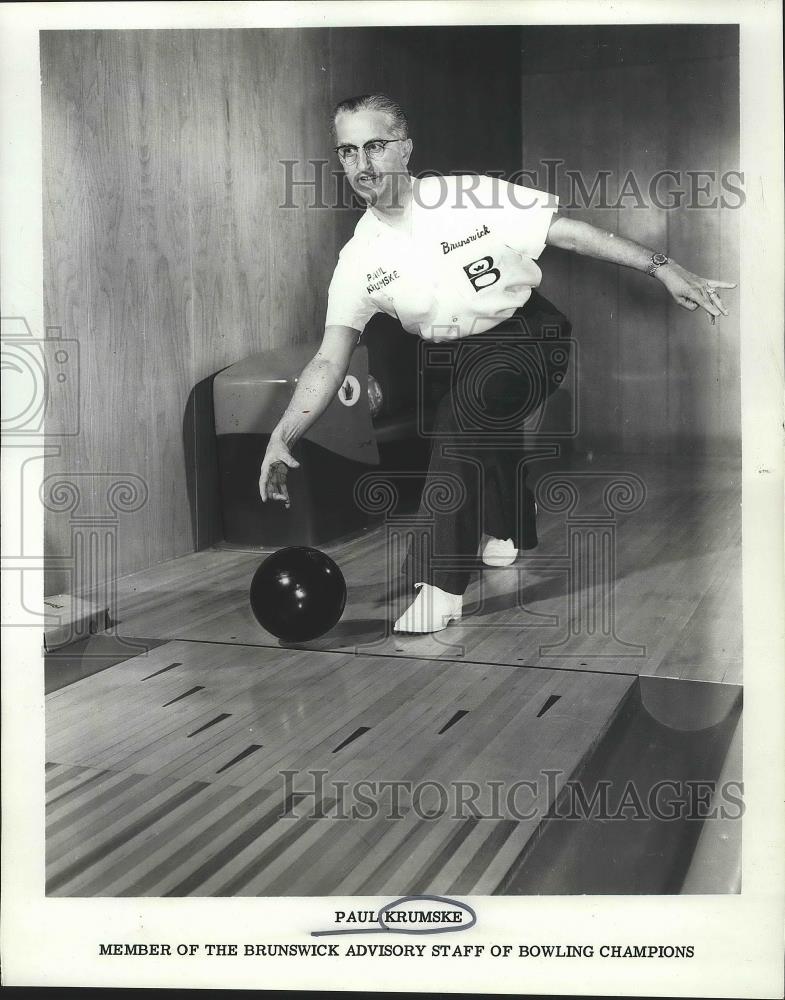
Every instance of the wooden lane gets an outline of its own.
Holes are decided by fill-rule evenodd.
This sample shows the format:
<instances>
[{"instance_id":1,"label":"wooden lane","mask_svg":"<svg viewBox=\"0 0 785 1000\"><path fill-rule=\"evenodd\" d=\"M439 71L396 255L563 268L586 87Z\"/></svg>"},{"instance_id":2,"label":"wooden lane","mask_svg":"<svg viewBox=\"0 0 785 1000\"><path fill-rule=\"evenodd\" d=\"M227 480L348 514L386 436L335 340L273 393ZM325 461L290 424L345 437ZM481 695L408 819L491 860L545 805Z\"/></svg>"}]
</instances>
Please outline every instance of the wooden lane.
<instances>
[{"instance_id":1,"label":"wooden lane","mask_svg":"<svg viewBox=\"0 0 785 1000\"><path fill-rule=\"evenodd\" d=\"M608 655L608 637L600 632L580 634L578 644L561 645L569 626L568 585L565 565L553 562L565 553L565 522L559 515L540 514L540 546L508 569L482 570L473 580L466 595L463 621L431 636L391 635L391 624L409 600L396 579L386 579L387 551L383 527L341 545L327 548L342 566L350 590L343 620L325 636L300 647L311 650L539 666L551 669L590 669L596 672L638 674L737 683L741 680L741 631L739 477L735 463L722 459L693 468L687 461L624 458L620 463L604 462L605 471L624 470L639 476L646 486L646 503L638 512L616 518L615 636L631 650L614 643L613 655ZM247 603L248 583L264 552L211 551L196 554L118 582L121 634L279 647L278 641L256 625ZM595 485L593 504L601 487Z\"/></svg>"},{"instance_id":2,"label":"wooden lane","mask_svg":"<svg viewBox=\"0 0 785 1000\"><path fill-rule=\"evenodd\" d=\"M238 789L206 785L195 795L173 803L175 795L163 800L167 807L155 810L155 800L143 810L130 811L122 815L116 812L95 837L82 835L83 841L92 851L85 864L83 852L70 862L70 872L65 860L58 864L53 858L48 870L48 885L57 887L61 883L65 894L75 896L118 895L140 877L154 877L160 854L164 853L167 873L178 870L178 845L183 845L203 831L205 826L228 824L227 817L238 796ZM255 800L242 810L246 817L252 816L258 804ZM194 864L194 852L189 850L187 864Z\"/></svg>"},{"instance_id":3,"label":"wooden lane","mask_svg":"<svg viewBox=\"0 0 785 1000\"><path fill-rule=\"evenodd\" d=\"M201 876L212 866L220 865L224 855L231 855L237 848L237 843L258 836L265 822L272 822L281 809L281 795L269 791L262 793L227 786L219 791L226 799L208 811L196 809L184 819L182 826L163 829L147 841L141 854L129 858L110 872L110 880L101 878L102 893L121 896L148 896L187 895L192 887L198 890Z\"/></svg>"},{"instance_id":4,"label":"wooden lane","mask_svg":"<svg viewBox=\"0 0 785 1000\"><path fill-rule=\"evenodd\" d=\"M474 685L474 698L468 693L459 700L470 712L470 722L448 736L439 733L455 714L452 706L424 705L419 697L412 703L402 702L383 723L336 758L313 759L307 770L311 772L326 771L325 794L340 781L356 782L364 780L411 780L421 773L431 774L430 767L437 758L447 754L454 738L474 753L476 744L487 738L488 720L498 724L499 706L521 697L525 686L545 683L545 679L535 676L522 677L517 671L515 690L497 676ZM257 868L251 881L241 889L243 893L263 892L275 894L279 889L267 883L284 869L283 882L295 882L286 892L310 894L333 891L320 886L325 877L334 883L338 869L333 858L321 860L326 850L337 841L342 863L355 870L362 858L372 852L377 864L380 853L383 857L400 829L399 823L327 821L323 823L301 823L296 843L274 862L261 868L252 851L245 861ZM275 852L279 830L270 830L261 846ZM306 772L294 780L294 788L310 789L312 782ZM232 865L238 870L233 879L239 886L242 858ZM472 704L486 711L471 711Z\"/></svg>"},{"instance_id":5,"label":"wooden lane","mask_svg":"<svg viewBox=\"0 0 785 1000\"><path fill-rule=\"evenodd\" d=\"M730 682L739 679L741 662L738 483L732 462L693 469L671 461L661 469L625 462L646 481L648 496L643 512L619 517L615 596L619 637L645 644L645 657L606 657L596 635L574 656L548 654L566 628L566 575L547 560L564 546L565 525L557 516L541 516L541 547L510 569L484 572L469 588L465 622L432 636L391 636L386 625L400 609L401 596L385 577L386 549L380 530L331 549L347 576L351 594L344 619L327 637L301 646L284 647L257 627L247 606L247 584L263 553L210 550L119 581L121 633L171 641L47 695L47 885L53 895L235 895L495 892L527 850L557 789L585 763L632 688L635 675ZM554 787L536 787L534 817L450 815L423 818L408 804L401 819L335 819L335 799L360 782L452 783L534 780L546 769L560 772ZM311 772L323 772L324 819L312 814ZM294 790L307 796L284 802L283 770L294 772Z\"/></svg>"},{"instance_id":6,"label":"wooden lane","mask_svg":"<svg viewBox=\"0 0 785 1000\"><path fill-rule=\"evenodd\" d=\"M70 871L78 861L85 869L98 857L113 850L114 846L132 839L136 833L145 830L152 820L151 813L170 815L188 799L210 787L203 784L162 780L155 777L127 774L121 778L116 775L101 785L100 792L84 798L80 808L53 819L47 827L47 884L50 889L64 880L64 869Z\"/></svg>"},{"instance_id":7,"label":"wooden lane","mask_svg":"<svg viewBox=\"0 0 785 1000\"><path fill-rule=\"evenodd\" d=\"M153 771L176 761L182 738L196 741L189 745L200 746L227 728L220 723L203 729L221 714L214 705L219 692L222 707L234 721L231 726L252 729L255 721L261 732L272 722L297 730L304 705L332 697L346 696L355 660L337 653L316 657L300 652L262 647L233 647L226 644L169 643L143 658L135 658L58 692L49 704L48 751L55 758L67 755L79 764L88 765L97 757L115 768L131 768ZM142 762L162 744L177 748L165 759L151 759L147 769ZM94 724L85 726L85 701L97 718ZM348 672L335 675L341 664L348 665Z\"/></svg>"},{"instance_id":8,"label":"wooden lane","mask_svg":"<svg viewBox=\"0 0 785 1000\"><path fill-rule=\"evenodd\" d=\"M470 821L449 816L427 821L411 816L394 826L385 839L384 863L359 866L344 881L338 890L363 894L392 891L401 878L408 878L413 891L420 891L419 887L440 874L434 856L443 864L451 857L447 844L458 839L464 864L461 870L466 891L493 891L485 888L473 889L471 878L485 876L485 884L495 886L496 870L512 863L540 823L550 802L544 768L560 772L554 783L557 790L572 773L611 720L622 700L619 685L626 686L626 680L585 675L562 675L536 689L528 699L522 693L515 700L520 706L501 715L497 707L492 716L498 719L498 732L484 744L468 735L464 746L459 735L442 759L431 758L423 770L431 780L449 782L448 774L458 774L461 780L477 782L481 786L491 778L510 787L516 780L534 780L539 788L534 803L523 797L524 807L537 811L533 819L517 822L509 812L505 818ZM569 715L537 717L554 690L560 690ZM589 690L591 707L586 717L593 716L590 736L580 725L575 708ZM490 796L486 793L478 808L488 810ZM489 839L493 844L492 851L481 847ZM391 854L397 854L397 864L386 861ZM476 827L477 843L468 839ZM474 859L478 849L483 857Z\"/></svg>"},{"instance_id":9,"label":"wooden lane","mask_svg":"<svg viewBox=\"0 0 785 1000\"><path fill-rule=\"evenodd\" d=\"M351 677L335 678L331 672L319 667L324 658L299 654L301 670L297 671L288 651L240 649L234 649L238 667L246 676L246 689L250 698L262 683L265 687L266 702L284 724L293 712L299 725L288 734L288 742L303 746L314 739L313 733L304 732L302 724L315 720L324 723L328 702L326 698L314 696L309 687L323 688L316 694L324 696L326 683L343 697L343 714L361 711L364 703L357 696L357 686ZM205 656L197 657L193 663L189 660L187 644L172 644L171 648L159 651L156 657L144 657L141 663L130 661L114 671L115 678L109 678L104 674L92 681L100 681L105 691L94 699L102 715L111 717L111 699L122 711L125 718L135 723L126 743L137 742L137 757L123 761L113 760L115 766L136 767L140 756L149 764L149 759L145 755L145 739L154 741L157 747L168 744L173 758L180 764L179 758L182 726L170 726L162 738L155 732L151 734L146 721L149 714L149 707L134 701L132 694L134 687L152 701L156 711L163 697L172 693L156 691L154 686L157 670L164 669L163 674L158 674L158 682L162 684L173 675L160 665L182 660L178 667L191 674L178 683L181 688L200 680L209 683L211 678L205 674ZM58 845L52 860L56 861L74 845L88 840L96 818L74 807L62 819L68 824L68 838ZM57 729L57 720L66 718L63 703L70 701L77 715L84 722L84 702L92 697L89 682L83 682L52 698L61 708L60 712L50 709L50 729ZM109 823L122 822L124 807L112 794L113 787L120 784L119 776L112 774L99 790L98 819ZM84 736L90 742L90 727L83 727L85 734L70 726L71 753L86 757L100 756L100 747L91 746L85 751ZM400 683L401 668L408 665L395 661L395 670L385 672L391 682L398 678L398 702L406 702L417 690L411 687L403 688ZM273 664L279 674L281 665L287 665L287 677L280 684L277 698L275 674L272 670L264 671L258 662L249 662L249 656L257 661L274 658L278 661ZM131 775L125 783L136 797L132 804L141 807L147 796L147 785L138 786L140 775ZM227 680L232 677L228 665L224 664L225 669L212 676L213 697L219 690L223 699ZM202 752L211 776L215 776L225 755L219 746L213 760L208 748ZM241 702L232 688L229 704L224 700L211 711L213 715L219 708L236 709ZM155 775L157 781L176 778L172 768L163 767ZM347 668L356 666L354 660L332 655L331 659ZM115 851L106 853L104 861L116 869L117 859ZM327 732L333 732L341 723L327 715ZM182 778L192 783L197 776L192 766L191 772ZM385 676L377 671L374 679L379 689ZM186 721L186 729L200 720L201 714ZM92 870L83 874L85 879L95 881L96 873ZM55 884L62 873L57 868L52 874ZM288 727L284 727L278 742L284 742ZM421 665L416 663L408 664L410 673ZM154 831L146 828L143 836L150 837ZM438 671L444 673L449 665L441 664ZM193 650L200 655L205 651L196 645ZM352 697L346 687L347 678L351 684ZM230 648L218 646L217 651L224 653ZM339 729L330 745L342 735ZM242 745L247 746L249 738L246 734ZM56 782L57 776L50 775L50 782ZM158 825L166 821L162 818L157 818ZM134 850L133 838L128 849ZM230 780L243 780L241 775ZM369 716L365 721L374 722ZM60 834L59 828L52 833Z\"/></svg>"},{"instance_id":10,"label":"wooden lane","mask_svg":"<svg viewBox=\"0 0 785 1000\"><path fill-rule=\"evenodd\" d=\"M656 671L657 676L687 678L693 676L693 664L708 659L719 665L716 680L728 684L739 684L742 677L743 653L743 639L741 626L742 582L736 557L718 561L713 580L682 628L679 642L673 644L665 651ZM719 672L724 665L724 672Z\"/></svg>"},{"instance_id":11,"label":"wooden lane","mask_svg":"<svg viewBox=\"0 0 785 1000\"><path fill-rule=\"evenodd\" d=\"M175 642L53 693L48 700L49 739L67 761L53 760L48 775L47 885L54 895L219 895L377 891L399 879L427 886L449 878L492 888L524 848L538 821L421 820L407 807L404 820L337 820L333 813L336 782L378 781L439 782L534 779L551 766L569 777L592 749L634 684L630 677L382 657L359 657L280 650ZM297 772L293 791L309 792L309 771L324 771L323 803L327 818L310 815L313 796L289 802L291 816L284 816L283 767ZM187 727L223 715L242 720L237 730L212 737L193 754L184 751ZM76 726L75 719L89 712L123 726L121 754L105 727ZM162 706L162 698L203 683L197 695ZM216 670L212 652L224 658Z\"/></svg>"},{"instance_id":12,"label":"wooden lane","mask_svg":"<svg viewBox=\"0 0 785 1000\"><path fill-rule=\"evenodd\" d=\"M478 685L473 709L455 724L448 742L439 733L437 722L415 734L407 733L405 738L416 746L419 754L415 761L402 761L403 773L396 769L387 754L380 752L369 760L370 767L354 770L354 776L377 781L404 780L416 783L426 774L428 780L447 782L466 779L476 756L485 756L485 743L491 744L494 732L507 726L518 714L520 704L543 703L556 680L555 676L545 671L519 671L514 675L514 688L509 682ZM389 856L404 851L403 865L412 846L412 836L426 833L433 823L419 820L407 806L404 818L393 821L382 818L373 823L364 823L356 832L364 847L362 860L358 862L347 855L338 831L334 830L319 844L323 857L318 849L298 861L298 870L304 874L295 882L294 892L307 890L314 894L334 892L349 894L364 891L363 887ZM490 769L483 775L482 780L497 779L497 773ZM281 890L287 878L283 877L269 891ZM520 762L520 755L515 751L514 759ZM469 700L461 702L469 708Z\"/></svg>"},{"instance_id":13,"label":"wooden lane","mask_svg":"<svg viewBox=\"0 0 785 1000\"><path fill-rule=\"evenodd\" d=\"M287 650L176 642L61 690L48 699L49 756L71 759L75 765L90 766L99 761L115 769L131 769L145 773L179 772L198 776L201 756L211 758L205 780L213 780L223 757L258 737L276 751L255 783L260 786L281 767L296 764L304 749L330 751L353 731L361 718L373 724L384 721L394 706L407 708L413 698L420 704L445 704L444 687L463 690L462 678L454 676L449 663L430 664L426 661L372 658L370 663L340 654L315 655ZM234 748L221 745L227 733L233 735L240 731L239 742ZM244 766L239 763L230 776L233 782L243 781ZM85 701L97 722L85 726ZM199 747L197 753L184 754L185 746ZM473 673L488 674L488 668L477 666ZM250 774L260 773L255 760Z\"/></svg>"}]
</instances>

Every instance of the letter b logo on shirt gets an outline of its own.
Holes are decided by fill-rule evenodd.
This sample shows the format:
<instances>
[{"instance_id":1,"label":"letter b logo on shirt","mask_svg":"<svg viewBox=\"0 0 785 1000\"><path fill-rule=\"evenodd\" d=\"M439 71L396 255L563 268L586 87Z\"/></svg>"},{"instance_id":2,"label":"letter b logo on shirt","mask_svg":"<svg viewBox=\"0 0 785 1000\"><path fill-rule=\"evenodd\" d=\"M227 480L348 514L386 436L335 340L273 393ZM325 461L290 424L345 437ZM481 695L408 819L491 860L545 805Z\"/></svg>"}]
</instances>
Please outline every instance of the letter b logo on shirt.
<instances>
[{"instance_id":1,"label":"letter b logo on shirt","mask_svg":"<svg viewBox=\"0 0 785 1000\"><path fill-rule=\"evenodd\" d=\"M499 270L493 267L493 258L489 256L485 256L463 267L463 269L473 286L475 291L479 291L496 283L501 277Z\"/></svg>"}]
</instances>

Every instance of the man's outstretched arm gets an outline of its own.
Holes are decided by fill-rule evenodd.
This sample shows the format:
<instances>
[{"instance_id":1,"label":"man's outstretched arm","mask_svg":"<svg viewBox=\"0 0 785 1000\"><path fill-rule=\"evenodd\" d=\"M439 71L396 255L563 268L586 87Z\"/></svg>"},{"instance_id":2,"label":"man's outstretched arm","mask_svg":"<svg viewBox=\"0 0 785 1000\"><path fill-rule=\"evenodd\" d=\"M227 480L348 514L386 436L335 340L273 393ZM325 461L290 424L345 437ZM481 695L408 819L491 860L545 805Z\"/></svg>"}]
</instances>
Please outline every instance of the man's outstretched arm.
<instances>
[{"instance_id":1,"label":"man's outstretched arm","mask_svg":"<svg viewBox=\"0 0 785 1000\"><path fill-rule=\"evenodd\" d=\"M299 468L299 463L292 457L291 448L323 413L338 391L347 373L352 354L360 336L359 331L343 326L328 326L325 331L319 350L300 375L290 403L272 433L263 459L259 480L259 490L262 501L270 499L283 501L286 507L291 505L286 483L288 468Z\"/></svg>"},{"instance_id":2,"label":"man's outstretched arm","mask_svg":"<svg viewBox=\"0 0 785 1000\"><path fill-rule=\"evenodd\" d=\"M550 245L646 272L651 264L653 251L631 240L602 230L587 223L558 215L551 224L546 241ZM729 315L718 294L717 288L736 288L735 283L704 278L687 270L672 260L654 270L654 274L665 286L675 301L684 308L691 310L701 307L709 314L712 324L719 315Z\"/></svg>"}]
</instances>

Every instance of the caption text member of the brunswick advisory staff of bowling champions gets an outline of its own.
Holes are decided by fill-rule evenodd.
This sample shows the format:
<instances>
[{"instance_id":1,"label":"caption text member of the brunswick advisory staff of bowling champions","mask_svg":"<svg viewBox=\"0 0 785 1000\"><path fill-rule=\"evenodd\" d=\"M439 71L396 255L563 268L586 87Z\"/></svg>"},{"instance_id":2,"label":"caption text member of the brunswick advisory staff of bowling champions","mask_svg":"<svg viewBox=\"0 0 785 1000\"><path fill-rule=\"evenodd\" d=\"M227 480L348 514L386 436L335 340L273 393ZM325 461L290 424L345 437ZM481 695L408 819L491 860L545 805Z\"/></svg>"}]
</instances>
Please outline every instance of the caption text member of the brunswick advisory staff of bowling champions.
<instances>
[{"instance_id":1,"label":"caption text member of the brunswick advisory staff of bowling champions","mask_svg":"<svg viewBox=\"0 0 785 1000\"><path fill-rule=\"evenodd\" d=\"M370 317L380 310L398 319L408 333L443 342L448 351L462 338L481 338L483 375L482 398L491 424L507 414L521 414L521 398L542 402L542 390L531 386L531 373L505 359L506 338L493 335L505 330L504 320L534 320L532 300L558 316L558 311L532 292L540 283L542 273L535 262L547 244L643 271L662 283L678 305L689 310L705 309L712 325L718 315L728 315L717 288L735 288L734 283L702 278L669 259L660 251L557 214L556 196L489 177L465 176L412 177L407 169L413 148L404 111L390 98L378 94L346 99L337 105L333 117L335 149L351 187L367 205L351 239L342 249L330 284L324 336L316 355L303 371L289 405L273 433L263 459L259 485L261 498L289 503L285 473L298 465L289 450L326 408L342 385L352 354ZM535 507L530 489L520 487L522 511L515 511L517 461L508 449L477 449L476 457L485 465L486 480L497 485L496 503L488 503L480 521L474 463L451 456L444 443L459 442L462 428L455 411L465 393L458 375L437 409L427 479L464 483L466 498L457 510L432 514L434 551L462 557L465 566L477 555L483 533L488 537L481 556L488 566L510 565L521 550L536 546ZM470 570L431 568L417 563L418 553L409 548L404 566L418 593L394 627L399 632L434 632L461 618L462 596L469 583Z\"/></svg>"}]
</instances>

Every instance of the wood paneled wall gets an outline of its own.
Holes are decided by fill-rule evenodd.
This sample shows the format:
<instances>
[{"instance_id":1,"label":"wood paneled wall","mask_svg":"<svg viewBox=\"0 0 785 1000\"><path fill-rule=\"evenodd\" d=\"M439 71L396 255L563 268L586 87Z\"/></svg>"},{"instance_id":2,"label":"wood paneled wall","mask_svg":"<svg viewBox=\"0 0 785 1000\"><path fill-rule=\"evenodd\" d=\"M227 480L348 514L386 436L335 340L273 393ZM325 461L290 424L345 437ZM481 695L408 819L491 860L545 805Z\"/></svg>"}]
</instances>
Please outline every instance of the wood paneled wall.
<instances>
[{"instance_id":1,"label":"wood paneled wall","mask_svg":"<svg viewBox=\"0 0 785 1000\"><path fill-rule=\"evenodd\" d=\"M608 205L570 206L566 213L661 250L701 276L737 281L739 273L739 197L720 187L722 174L740 169L737 34L735 26L596 28L522 28L522 120L524 165L547 184L546 160L562 162L549 168L563 206L574 204L568 170L580 174L588 191L602 170L608 172ZM712 327L702 310L698 316L678 308L659 284L641 274L548 248L542 256L543 292L570 315L579 344L580 446L585 450L643 453L737 454L740 450L740 362L738 293L724 296L732 315ZM653 176L666 169L681 175L661 183L664 204L668 190L687 192L681 209L652 207L647 189ZM692 198L689 171L711 171L714 179L696 178L707 190ZM704 207L725 193L728 207Z\"/></svg>"},{"instance_id":2,"label":"wood paneled wall","mask_svg":"<svg viewBox=\"0 0 785 1000\"><path fill-rule=\"evenodd\" d=\"M59 569L47 572L46 593L83 588L106 568L122 576L213 543L220 531L211 425L211 380L217 371L254 351L292 342L319 342L328 286L337 253L357 221L357 210L306 207L313 192L299 187L288 209L282 160L294 160L297 179L314 177L309 161L331 159L324 176L338 167L329 151L328 118L335 101L357 93L384 89L408 107L415 144L413 170L516 170L521 150L520 39L511 29L359 29L323 30L43 32L41 36L44 177L45 321L80 343L79 393L48 413L48 432L57 434L74 408L80 413L80 434L60 440L60 454L49 459L46 473L76 480L81 495L79 516L105 513L106 478L134 474L145 481L149 497L140 510L119 516L116 566L99 565L81 582ZM46 513L48 555L69 557L72 522L68 513Z\"/></svg>"}]
</instances>

